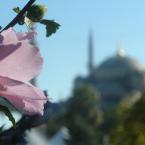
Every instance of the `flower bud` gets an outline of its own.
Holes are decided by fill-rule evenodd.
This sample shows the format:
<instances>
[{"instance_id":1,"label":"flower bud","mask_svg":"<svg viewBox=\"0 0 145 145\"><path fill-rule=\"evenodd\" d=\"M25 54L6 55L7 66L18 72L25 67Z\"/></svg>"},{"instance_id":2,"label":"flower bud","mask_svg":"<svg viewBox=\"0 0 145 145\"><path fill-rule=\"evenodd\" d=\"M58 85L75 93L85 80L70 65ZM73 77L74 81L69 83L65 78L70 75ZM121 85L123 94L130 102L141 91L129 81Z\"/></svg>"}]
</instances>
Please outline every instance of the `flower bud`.
<instances>
[{"instance_id":1,"label":"flower bud","mask_svg":"<svg viewBox=\"0 0 145 145\"><path fill-rule=\"evenodd\" d=\"M46 6L44 5L31 5L33 6L29 8L31 9L29 9L26 16L32 21L34 22L38 22L42 19L44 15L47 10Z\"/></svg>"}]
</instances>

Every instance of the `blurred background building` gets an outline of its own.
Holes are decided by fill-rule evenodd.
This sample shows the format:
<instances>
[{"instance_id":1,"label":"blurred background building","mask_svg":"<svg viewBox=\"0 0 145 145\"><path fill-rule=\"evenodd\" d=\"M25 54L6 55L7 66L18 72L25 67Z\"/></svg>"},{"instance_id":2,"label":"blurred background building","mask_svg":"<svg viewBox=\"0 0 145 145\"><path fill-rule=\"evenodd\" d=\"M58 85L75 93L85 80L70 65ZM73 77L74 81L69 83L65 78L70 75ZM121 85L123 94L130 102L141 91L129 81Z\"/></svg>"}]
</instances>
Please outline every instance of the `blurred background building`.
<instances>
[{"instance_id":1,"label":"blurred background building","mask_svg":"<svg viewBox=\"0 0 145 145\"><path fill-rule=\"evenodd\" d=\"M105 59L100 65L96 66L94 60L94 55L93 38L92 34L90 33L89 39L88 52L88 75L86 76L80 76L76 77L74 87L77 88L81 86L82 85L88 85L93 86L100 95L100 107L104 110L112 109L113 108L123 99L129 96L132 96L132 94L138 92L143 93L143 92L145 88L145 70L143 66L143 65L133 58L132 58L125 54L125 52L123 48L117 48L117 53L112 56L108 58Z\"/></svg>"},{"instance_id":2,"label":"blurred background building","mask_svg":"<svg viewBox=\"0 0 145 145\"><path fill-rule=\"evenodd\" d=\"M96 105L101 109L102 115L103 120L100 126L100 128L103 133L101 144L105 145L109 143L109 137L112 131L116 126L118 123L118 106L123 102L130 102L137 101L140 95L144 93L145 87L145 69L143 65L133 58L127 55L122 47L117 48L116 54L107 58L102 62L98 65L95 65L94 58L94 52L93 37L91 33L90 32L88 47L88 74L85 76L77 76L75 79L74 85L74 89L77 89L85 85L92 87L95 89L97 94L99 94L99 99ZM107 141L106 143L106 139L107 137Z\"/></svg>"}]
</instances>

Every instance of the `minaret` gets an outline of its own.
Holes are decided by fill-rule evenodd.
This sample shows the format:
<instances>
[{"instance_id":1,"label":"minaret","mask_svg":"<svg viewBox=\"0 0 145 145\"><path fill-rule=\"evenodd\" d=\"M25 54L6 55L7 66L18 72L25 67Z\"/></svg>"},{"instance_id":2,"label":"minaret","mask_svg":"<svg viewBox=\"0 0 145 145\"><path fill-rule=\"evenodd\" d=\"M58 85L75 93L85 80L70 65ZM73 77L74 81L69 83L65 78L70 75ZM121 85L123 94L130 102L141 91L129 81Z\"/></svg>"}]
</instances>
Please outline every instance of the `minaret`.
<instances>
[{"instance_id":1,"label":"minaret","mask_svg":"<svg viewBox=\"0 0 145 145\"><path fill-rule=\"evenodd\" d=\"M94 51L93 42L93 38L92 31L90 31L88 45L88 68L89 74L92 74L94 67L94 60L93 55Z\"/></svg>"}]
</instances>

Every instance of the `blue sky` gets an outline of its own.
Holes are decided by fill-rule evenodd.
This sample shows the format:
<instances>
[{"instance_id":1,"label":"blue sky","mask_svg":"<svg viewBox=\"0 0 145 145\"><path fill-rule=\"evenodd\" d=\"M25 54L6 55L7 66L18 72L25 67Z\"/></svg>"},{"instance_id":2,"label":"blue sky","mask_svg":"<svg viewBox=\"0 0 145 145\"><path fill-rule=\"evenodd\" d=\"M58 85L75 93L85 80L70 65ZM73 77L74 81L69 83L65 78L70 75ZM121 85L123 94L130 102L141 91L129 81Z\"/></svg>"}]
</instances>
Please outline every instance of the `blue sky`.
<instances>
[{"instance_id":1,"label":"blue sky","mask_svg":"<svg viewBox=\"0 0 145 145\"><path fill-rule=\"evenodd\" d=\"M78 0L37 0L37 3L42 3L48 5L48 11L45 17L50 19L54 19L62 25L56 34L49 38L46 38L43 26L37 25L38 33L38 43L41 50L44 61L44 66L42 71L38 79L38 83L41 89L47 89L49 94L53 101L61 100L70 96L73 85L74 78L78 75L87 75L87 64L88 34L91 28L93 30L95 51L95 61L97 65L105 59L115 54L117 48L117 44L121 42L127 54L136 59L145 65L145 1L143 0ZM11 9L16 6L22 7L28 0L10 0L6 2L5 0L1 0L0 10L1 14L1 25L3 26L7 24L15 15ZM23 28L17 26L15 29L20 30Z\"/></svg>"}]
</instances>

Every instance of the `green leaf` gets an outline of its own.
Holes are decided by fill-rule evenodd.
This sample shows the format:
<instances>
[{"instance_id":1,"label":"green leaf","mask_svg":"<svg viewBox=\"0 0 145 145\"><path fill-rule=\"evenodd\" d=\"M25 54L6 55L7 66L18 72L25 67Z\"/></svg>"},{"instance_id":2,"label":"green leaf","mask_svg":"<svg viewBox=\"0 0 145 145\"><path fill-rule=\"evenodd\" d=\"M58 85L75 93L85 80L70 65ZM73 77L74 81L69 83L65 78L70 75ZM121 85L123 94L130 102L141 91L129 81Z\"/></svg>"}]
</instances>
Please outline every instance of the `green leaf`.
<instances>
[{"instance_id":1,"label":"green leaf","mask_svg":"<svg viewBox=\"0 0 145 145\"><path fill-rule=\"evenodd\" d=\"M23 17L19 18L18 23L19 25L23 25L25 22L24 23L25 16L21 16ZM19 7L15 7L17 8L13 8L13 11L17 13L18 14L19 14L21 10L20 9Z\"/></svg>"},{"instance_id":2,"label":"green leaf","mask_svg":"<svg viewBox=\"0 0 145 145\"><path fill-rule=\"evenodd\" d=\"M17 14L21 11L19 7L15 7L17 8L13 8L13 11L17 13Z\"/></svg>"},{"instance_id":3,"label":"green leaf","mask_svg":"<svg viewBox=\"0 0 145 145\"><path fill-rule=\"evenodd\" d=\"M1 126L0 127L0 134L4 129L4 125L3 125Z\"/></svg>"},{"instance_id":4,"label":"green leaf","mask_svg":"<svg viewBox=\"0 0 145 145\"><path fill-rule=\"evenodd\" d=\"M42 24L46 26L46 37L48 37L57 31L58 28L59 30L60 25L61 24L59 24L53 20L49 20L43 19L39 22Z\"/></svg>"},{"instance_id":5,"label":"green leaf","mask_svg":"<svg viewBox=\"0 0 145 145\"><path fill-rule=\"evenodd\" d=\"M14 128L16 126L15 119L10 111L6 106L0 105L0 111L1 111L8 117L11 122L12 122Z\"/></svg>"}]
</instances>

